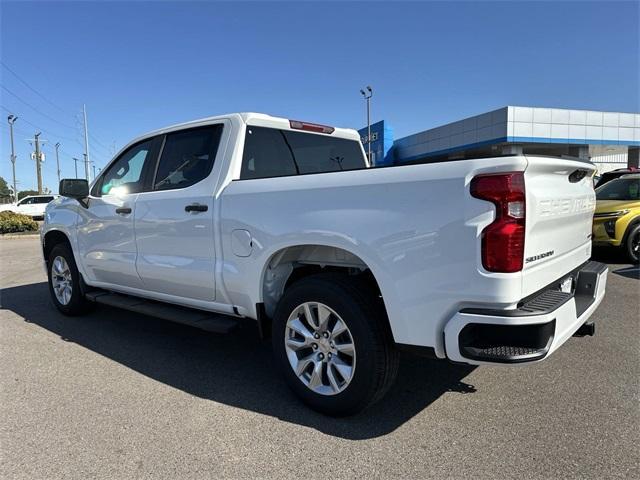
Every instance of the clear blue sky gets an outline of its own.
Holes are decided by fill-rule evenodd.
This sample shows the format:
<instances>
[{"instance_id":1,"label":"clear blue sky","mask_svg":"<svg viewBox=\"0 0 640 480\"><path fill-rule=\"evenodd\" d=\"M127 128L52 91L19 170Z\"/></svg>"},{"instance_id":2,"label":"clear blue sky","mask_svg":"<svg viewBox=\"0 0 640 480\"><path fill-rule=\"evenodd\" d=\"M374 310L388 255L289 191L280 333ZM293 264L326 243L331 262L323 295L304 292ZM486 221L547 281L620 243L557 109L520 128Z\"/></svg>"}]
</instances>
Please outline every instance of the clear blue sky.
<instances>
[{"instance_id":1,"label":"clear blue sky","mask_svg":"<svg viewBox=\"0 0 640 480\"><path fill-rule=\"evenodd\" d=\"M0 175L10 182L7 109L21 117L16 123L19 189L35 187L35 168L26 139L39 127L46 141L45 185L57 191L52 143L61 142L63 176L73 176L73 156L82 156L79 122L75 117L86 102L92 136L91 151L98 167L107 163L113 142L119 148L137 134L174 123L232 111L257 111L286 117L357 128L365 124L364 104L357 90L368 83L374 87L372 120L387 119L394 128L396 138L460 118L510 104L639 112L639 2L417 2L409 3L301 2L295 3L139 2L1 2L1 61L43 96L36 94L1 65L2 105ZM31 108L7 92L6 88L35 108Z\"/></svg>"}]
</instances>

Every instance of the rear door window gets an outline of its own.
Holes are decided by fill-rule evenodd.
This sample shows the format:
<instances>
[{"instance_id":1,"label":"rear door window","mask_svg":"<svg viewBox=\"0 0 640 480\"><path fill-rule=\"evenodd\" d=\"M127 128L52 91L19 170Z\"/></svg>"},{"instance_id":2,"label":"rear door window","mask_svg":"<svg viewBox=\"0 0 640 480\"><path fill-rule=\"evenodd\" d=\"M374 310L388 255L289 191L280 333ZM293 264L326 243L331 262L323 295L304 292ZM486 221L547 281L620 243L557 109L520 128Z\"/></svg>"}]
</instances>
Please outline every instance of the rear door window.
<instances>
[{"instance_id":1,"label":"rear door window","mask_svg":"<svg viewBox=\"0 0 640 480\"><path fill-rule=\"evenodd\" d=\"M291 149L288 144L282 130L259 127L247 127L241 174L241 179L263 178L294 175L299 172Z\"/></svg>"},{"instance_id":2,"label":"rear door window","mask_svg":"<svg viewBox=\"0 0 640 480\"><path fill-rule=\"evenodd\" d=\"M241 179L265 178L303 174L320 173L366 168L365 161L359 141L314 134L261 127L247 126L241 174Z\"/></svg>"},{"instance_id":3,"label":"rear door window","mask_svg":"<svg viewBox=\"0 0 640 480\"><path fill-rule=\"evenodd\" d=\"M167 134L158 165L153 188L159 190L182 188L192 185L206 178L211 172L220 141L223 128L223 124L216 124Z\"/></svg>"}]
</instances>

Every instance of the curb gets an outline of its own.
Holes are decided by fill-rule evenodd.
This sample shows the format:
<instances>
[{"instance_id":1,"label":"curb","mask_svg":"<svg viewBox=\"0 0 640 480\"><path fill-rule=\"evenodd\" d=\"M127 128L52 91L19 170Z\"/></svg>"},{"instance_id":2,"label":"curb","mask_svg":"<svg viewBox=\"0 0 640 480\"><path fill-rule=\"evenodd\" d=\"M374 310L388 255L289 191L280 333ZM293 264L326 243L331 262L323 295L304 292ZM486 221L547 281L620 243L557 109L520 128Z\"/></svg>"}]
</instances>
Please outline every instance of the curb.
<instances>
[{"instance_id":1,"label":"curb","mask_svg":"<svg viewBox=\"0 0 640 480\"><path fill-rule=\"evenodd\" d=\"M30 238L39 237L41 233L37 232L31 232L27 233L22 233L24 234L17 233L0 234L0 239L9 239L26 238Z\"/></svg>"}]
</instances>

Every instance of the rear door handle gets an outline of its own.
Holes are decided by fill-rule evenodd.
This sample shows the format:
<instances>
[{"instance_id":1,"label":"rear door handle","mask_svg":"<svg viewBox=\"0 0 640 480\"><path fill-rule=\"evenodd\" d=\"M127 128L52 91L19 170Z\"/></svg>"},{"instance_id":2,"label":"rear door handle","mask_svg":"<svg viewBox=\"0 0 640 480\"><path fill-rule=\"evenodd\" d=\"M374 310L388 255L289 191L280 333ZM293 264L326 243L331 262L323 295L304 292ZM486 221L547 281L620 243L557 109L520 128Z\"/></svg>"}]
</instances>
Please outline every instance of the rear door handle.
<instances>
[{"instance_id":1,"label":"rear door handle","mask_svg":"<svg viewBox=\"0 0 640 480\"><path fill-rule=\"evenodd\" d=\"M185 207L185 211L188 212L204 212L208 210L208 206L207 205L197 204L191 204L186 206Z\"/></svg>"},{"instance_id":2,"label":"rear door handle","mask_svg":"<svg viewBox=\"0 0 640 480\"><path fill-rule=\"evenodd\" d=\"M116 208L115 212L122 215L129 214L133 211L132 210L130 207L119 207L121 208Z\"/></svg>"}]
</instances>

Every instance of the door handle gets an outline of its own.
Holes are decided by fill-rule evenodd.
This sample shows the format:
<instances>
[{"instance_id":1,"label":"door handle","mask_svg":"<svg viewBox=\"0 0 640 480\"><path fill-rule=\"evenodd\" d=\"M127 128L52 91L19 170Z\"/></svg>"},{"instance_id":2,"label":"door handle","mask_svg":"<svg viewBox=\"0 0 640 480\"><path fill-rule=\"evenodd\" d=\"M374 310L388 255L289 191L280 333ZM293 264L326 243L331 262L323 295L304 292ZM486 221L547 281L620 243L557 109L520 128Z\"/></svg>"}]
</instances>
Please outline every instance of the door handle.
<instances>
[{"instance_id":1,"label":"door handle","mask_svg":"<svg viewBox=\"0 0 640 480\"><path fill-rule=\"evenodd\" d=\"M208 206L207 205L197 204L191 204L186 206L185 207L185 211L188 212L204 212L208 210Z\"/></svg>"},{"instance_id":2,"label":"door handle","mask_svg":"<svg viewBox=\"0 0 640 480\"><path fill-rule=\"evenodd\" d=\"M129 207L119 207L121 208L116 208L115 212L118 214L123 214L121 215L130 214L132 210L130 207Z\"/></svg>"}]
</instances>

